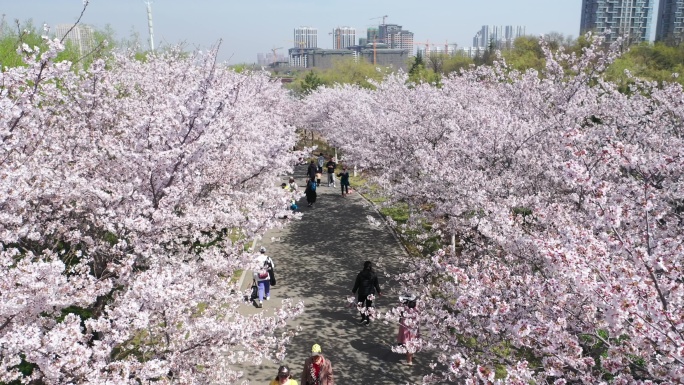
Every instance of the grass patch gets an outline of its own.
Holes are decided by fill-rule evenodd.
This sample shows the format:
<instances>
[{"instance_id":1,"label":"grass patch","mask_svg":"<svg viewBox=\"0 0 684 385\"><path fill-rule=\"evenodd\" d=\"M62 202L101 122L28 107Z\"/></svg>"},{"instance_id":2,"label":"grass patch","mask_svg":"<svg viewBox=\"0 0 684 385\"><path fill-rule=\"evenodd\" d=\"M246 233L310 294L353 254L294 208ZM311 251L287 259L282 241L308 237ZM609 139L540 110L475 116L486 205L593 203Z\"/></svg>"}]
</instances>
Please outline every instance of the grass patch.
<instances>
[{"instance_id":1,"label":"grass patch","mask_svg":"<svg viewBox=\"0 0 684 385\"><path fill-rule=\"evenodd\" d=\"M391 206L385 207L380 208L380 213L384 216L390 218L399 224L402 224L407 222L409 218L409 214L408 205L404 203L400 203Z\"/></svg>"},{"instance_id":2,"label":"grass patch","mask_svg":"<svg viewBox=\"0 0 684 385\"><path fill-rule=\"evenodd\" d=\"M238 269L233 272L233 273L230 280L231 284L236 284L239 280L242 274L243 270L242 269Z\"/></svg>"}]
</instances>

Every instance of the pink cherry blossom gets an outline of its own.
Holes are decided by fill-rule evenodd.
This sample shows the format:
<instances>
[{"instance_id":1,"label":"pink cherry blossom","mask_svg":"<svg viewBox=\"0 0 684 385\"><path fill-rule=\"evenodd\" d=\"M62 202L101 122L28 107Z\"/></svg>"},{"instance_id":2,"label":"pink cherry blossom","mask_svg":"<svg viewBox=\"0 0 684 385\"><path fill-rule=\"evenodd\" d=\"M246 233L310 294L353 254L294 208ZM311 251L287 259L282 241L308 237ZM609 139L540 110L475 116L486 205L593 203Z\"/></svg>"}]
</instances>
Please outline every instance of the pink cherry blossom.
<instances>
[{"instance_id":1,"label":"pink cherry blossom","mask_svg":"<svg viewBox=\"0 0 684 385\"><path fill-rule=\"evenodd\" d=\"M94 62L88 70L73 70L69 62L53 62L62 45L50 41L48 51L22 46L27 66L6 69L0 75L0 292L0 382L35 381L46 384L211 383L235 383L241 376L240 365L259 363L264 358L281 359L292 334L285 322L302 312L302 304L285 301L274 316L242 315L243 295L230 277L254 258L245 247L270 228L284 225L290 195L276 185L279 176L290 171L298 156L290 151L297 138L290 122L293 107L288 93L262 73L238 74L215 62L215 52L188 55L174 49L138 60L126 54ZM17 369L22 360L35 366L26 377Z\"/></svg>"},{"instance_id":2,"label":"pink cherry blossom","mask_svg":"<svg viewBox=\"0 0 684 385\"><path fill-rule=\"evenodd\" d=\"M406 224L396 227L398 233L431 225L430 236L442 238L444 247L426 258L407 262L407 272L400 275L405 288L419 294L424 304L420 317L422 348L440 352L434 375L425 377L423 382L508 383L676 383L684 381L684 304L682 231L684 150L681 127L684 120L684 93L680 84L656 84L635 79L628 93L601 78L602 72L617 56L617 46L605 51L598 38L580 54L545 50L547 67L543 72L510 70L505 63L471 69L443 79L441 89L428 84L410 84L405 74L390 75L373 90L347 85L319 89L303 100L298 125L317 130L344 153L346 165L358 167L388 198L386 204L401 203L407 205L410 217ZM446 245L452 234L459 240L460 252L455 254ZM507 378L492 378L495 367L505 368ZM390 310L385 316L395 320L398 314Z\"/></svg>"}]
</instances>

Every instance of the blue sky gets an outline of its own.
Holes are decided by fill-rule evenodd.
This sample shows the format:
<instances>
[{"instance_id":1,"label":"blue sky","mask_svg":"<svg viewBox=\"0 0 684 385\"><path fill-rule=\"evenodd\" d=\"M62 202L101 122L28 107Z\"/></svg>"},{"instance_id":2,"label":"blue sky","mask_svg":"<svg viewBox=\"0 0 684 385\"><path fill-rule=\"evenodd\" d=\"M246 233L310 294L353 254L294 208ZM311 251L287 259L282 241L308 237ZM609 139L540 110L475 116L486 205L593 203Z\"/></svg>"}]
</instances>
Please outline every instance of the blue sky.
<instances>
[{"instance_id":1,"label":"blue sky","mask_svg":"<svg viewBox=\"0 0 684 385\"><path fill-rule=\"evenodd\" d=\"M278 53L285 53L287 48L292 46L293 29L299 26L318 27L318 45L323 48L332 48L332 38L327 33L337 26L349 26L357 28L357 37L364 36L367 27L379 24L382 19L371 19L388 14L386 22L401 25L415 34L414 40L442 44L447 42L470 47L474 34L484 25L523 25L528 35L538 35L554 31L575 37L579 34L581 0L363 0L154 0L152 4L154 26L155 46L184 43L188 49L195 48L205 49L222 40L218 59L232 63L255 62L257 53L270 53L272 48L285 47ZM146 49L148 35L146 6L144 0L91 0L82 22L102 29L108 24L116 33L117 38L130 38L137 33ZM0 0L0 10L7 22L32 20L34 25L70 23L76 20L82 8L83 0Z\"/></svg>"}]
</instances>

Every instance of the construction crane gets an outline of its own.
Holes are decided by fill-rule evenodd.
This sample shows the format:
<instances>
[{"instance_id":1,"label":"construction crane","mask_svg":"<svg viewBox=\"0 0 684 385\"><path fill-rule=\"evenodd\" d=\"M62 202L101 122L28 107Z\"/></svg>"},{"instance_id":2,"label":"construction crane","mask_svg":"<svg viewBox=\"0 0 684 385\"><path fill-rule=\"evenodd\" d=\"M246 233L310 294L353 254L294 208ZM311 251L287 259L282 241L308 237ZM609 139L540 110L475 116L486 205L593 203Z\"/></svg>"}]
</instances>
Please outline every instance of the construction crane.
<instances>
[{"instance_id":1,"label":"construction crane","mask_svg":"<svg viewBox=\"0 0 684 385\"><path fill-rule=\"evenodd\" d=\"M428 39L426 42L414 42L411 44L416 45L425 45L425 49L424 54L425 57L428 57L430 53L430 48L431 42L430 44Z\"/></svg>"},{"instance_id":2,"label":"construction crane","mask_svg":"<svg viewBox=\"0 0 684 385\"><path fill-rule=\"evenodd\" d=\"M377 36L373 36L373 64L376 65L377 61ZM382 24L380 25L386 25L386 19L389 15L385 15L377 17L376 17L369 19L372 20L382 19Z\"/></svg>"},{"instance_id":3,"label":"construction crane","mask_svg":"<svg viewBox=\"0 0 684 385\"><path fill-rule=\"evenodd\" d=\"M455 53L457 49L458 45L457 43L451 43L448 45L453 46L453 52Z\"/></svg>"},{"instance_id":4,"label":"construction crane","mask_svg":"<svg viewBox=\"0 0 684 385\"><path fill-rule=\"evenodd\" d=\"M382 16L369 19L371 20L382 19L382 24L380 25L385 25L386 17L387 19L388 15L384 15Z\"/></svg>"},{"instance_id":5,"label":"construction crane","mask_svg":"<svg viewBox=\"0 0 684 385\"><path fill-rule=\"evenodd\" d=\"M377 63L377 46L376 48L377 42L377 36L373 36L373 65L376 65Z\"/></svg>"},{"instance_id":6,"label":"construction crane","mask_svg":"<svg viewBox=\"0 0 684 385\"><path fill-rule=\"evenodd\" d=\"M332 35L334 35L336 39L336 44L334 47L334 49L341 49L340 40L341 36L341 31L339 27L337 29L333 30L334 31L327 34Z\"/></svg>"},{"instance_id":7,"label":"construction crane","mask_svg":"<svg viewBox=\"0 0 684 385\"><path fill-rule=\"evenodd\" d=\"M276 61L277 63L277 58L276 51L283 48L284 47L280 47L276 48L272 48L271 50L273 54L273 65L275 66Z\"/></svg>"},{"instance_id":8,"label":"construction crane","mask_svg":"<svg viewBox=\"0 0 684 385\"><path fill-rule=\"evenodd\" d=\"M299 48L300 54L303 50L303 46L307 44L303 41L287 40L286 41L290 43L294 43L296 45L293 47Z\"/></svg>"}]
</instances>

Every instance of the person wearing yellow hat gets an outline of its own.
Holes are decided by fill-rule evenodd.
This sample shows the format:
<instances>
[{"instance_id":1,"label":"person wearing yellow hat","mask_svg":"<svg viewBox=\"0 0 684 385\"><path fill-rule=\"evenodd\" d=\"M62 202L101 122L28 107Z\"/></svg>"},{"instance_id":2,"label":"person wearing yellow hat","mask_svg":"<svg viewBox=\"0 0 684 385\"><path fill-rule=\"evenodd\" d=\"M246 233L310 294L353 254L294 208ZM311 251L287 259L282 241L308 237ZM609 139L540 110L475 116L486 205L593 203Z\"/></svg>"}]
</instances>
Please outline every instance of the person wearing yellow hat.
<instances>
[{"instance_id":1,"label":"person wearing yellow hat","mask_svg":"<svg viewBox=\"0 0 684 385\"><path fill-rule=\"evenodd\" d=\"M288 366L284 365L279 367L278 374L275 379L271 381L269 385L298 385L297 381L291 378L291 374Z\"/></svg>"},{"instance_id":2,"label":"person wearing yellow hat","mask_svg":"<svg viewBox=\"0 0 684 385\"><path fill-rule=\"evenodd\" d=\"M321 348L319 344L313 344L311 351L311 356L305 360L304 368L302 373L301 380L301 385L334 385L333 371L330 361L323 356Z\"/></svg>"}]
</instances>

